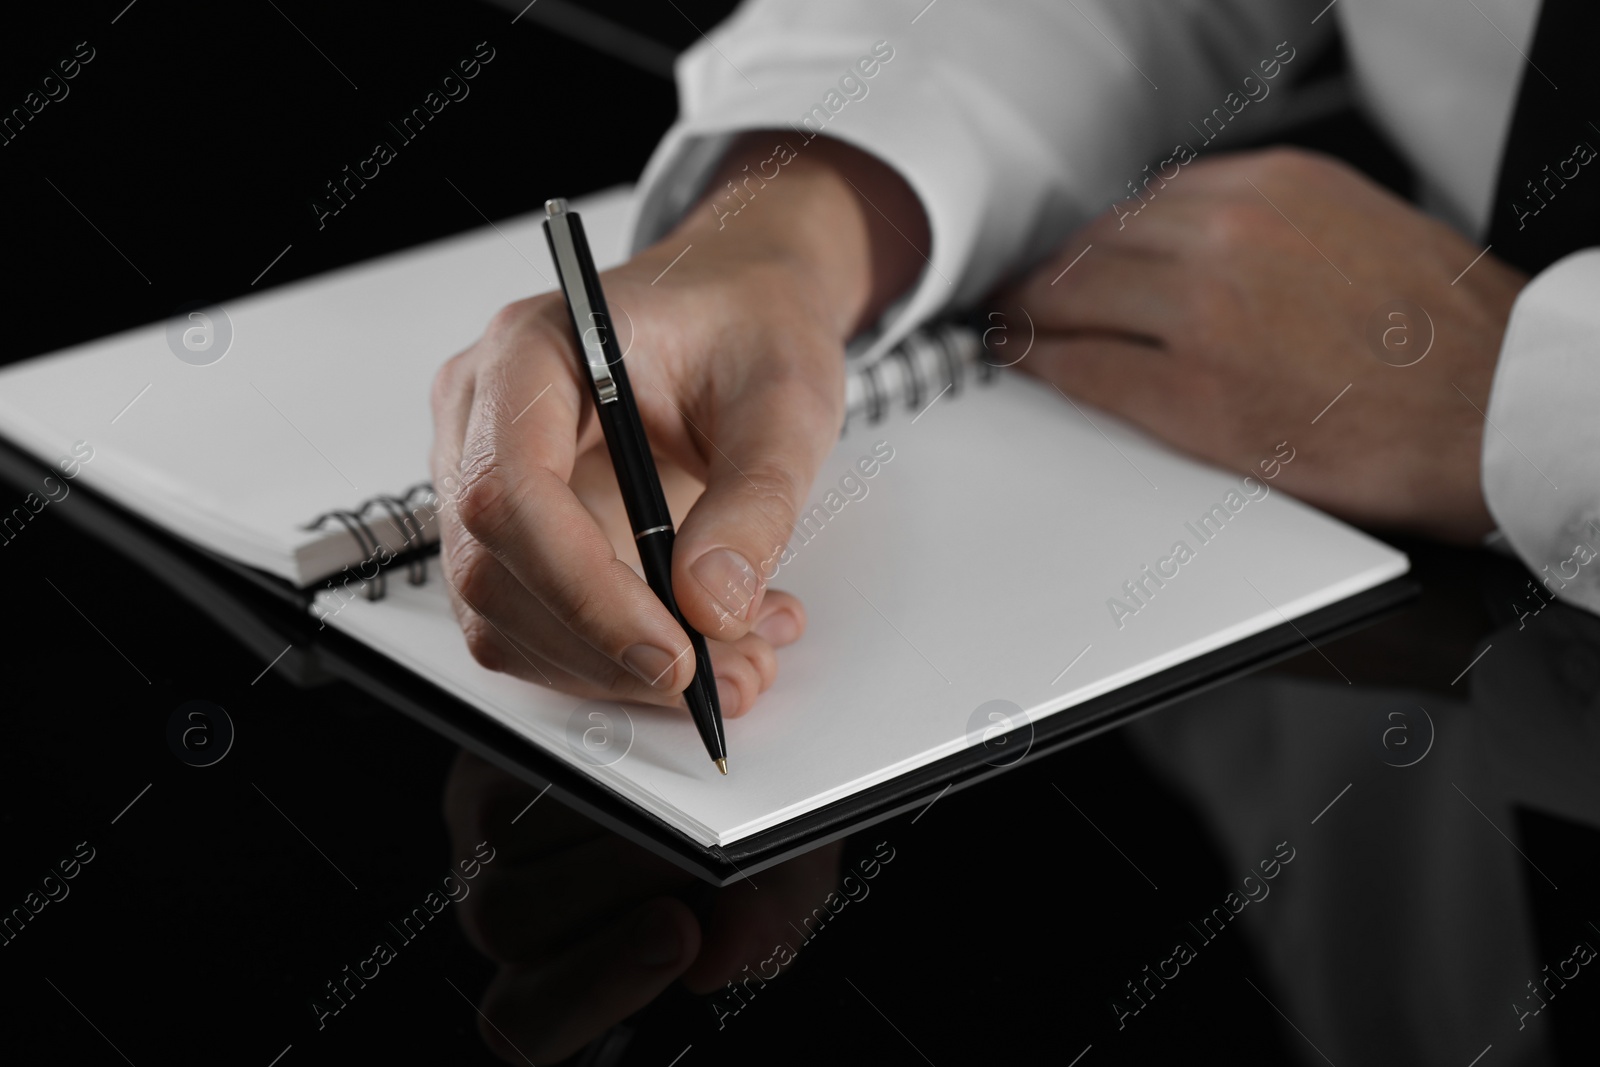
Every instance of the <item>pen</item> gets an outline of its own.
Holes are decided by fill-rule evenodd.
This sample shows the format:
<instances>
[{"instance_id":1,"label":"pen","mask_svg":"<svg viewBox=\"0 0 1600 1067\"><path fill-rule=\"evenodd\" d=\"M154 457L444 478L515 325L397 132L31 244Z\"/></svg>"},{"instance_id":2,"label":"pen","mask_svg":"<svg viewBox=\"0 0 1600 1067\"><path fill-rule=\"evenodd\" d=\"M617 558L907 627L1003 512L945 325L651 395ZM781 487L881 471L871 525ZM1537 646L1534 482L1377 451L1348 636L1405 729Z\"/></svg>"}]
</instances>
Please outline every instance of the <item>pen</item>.
<instances>
[{"instance_id":1,"label":"pen","mask_svg":"<svg viewBox=\"0 0 1600 1067\"><path fill-rule=\"evenodd\" d=\"M563 198L547 200L544 227L578 344L579 365L587 380L619 484L647 582L689 638L696 657L696 672L683 696L707 750L721 773L727 775L726 748L716 686L705 638L687 623L676 603L671 586L671 561L675 532L646 435L644 431L580 219Z\"/></svg>"}]
</instances>

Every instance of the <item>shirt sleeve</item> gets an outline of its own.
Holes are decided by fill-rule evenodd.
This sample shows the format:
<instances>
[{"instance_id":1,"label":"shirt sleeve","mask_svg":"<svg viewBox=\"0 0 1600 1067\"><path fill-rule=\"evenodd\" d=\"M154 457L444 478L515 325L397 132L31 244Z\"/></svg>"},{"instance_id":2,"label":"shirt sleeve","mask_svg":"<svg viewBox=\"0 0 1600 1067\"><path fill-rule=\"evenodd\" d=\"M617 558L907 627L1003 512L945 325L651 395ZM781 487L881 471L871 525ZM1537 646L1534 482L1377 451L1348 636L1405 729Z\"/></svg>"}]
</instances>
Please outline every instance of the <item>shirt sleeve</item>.
<instances>
[{"instance_id":1,"label":"shirt sleeve","mask_svg":"<svg viewBox=\"0 0 1600 1067\"><path fill-rule=\"evenodd\" d=\"M927 266L912 291L889 310L857 354L870 361L916 325L945 309L971 304L999 282L1054 250L1073 229L1150 178L1144 167L1174 154L1180 142L1200 155L1218 134L1227 147L1226 123L1291 80L1280 76L1298 55L1311 52L1334 21L1310 26L1294 5L1246 0L1001 0L894 3L883 0L752 0L677 61L680 114L641 178L631 233L634 252L661 238L696 201L734 134L753 129L778 129L773 158L708 207L729 227L743 201L781 189L783 162L803 154L810 139L825 134L870 152L898 171L919 196L929 220L933 242Z\"/></svg>"},{"instance_id":2,"label":"shirt sleeve","mask_svg":"<svg viewBox=\"0 0 1600 1067\"><path fill-rule=\"evenodd\" d=\"M1482 483L1489 510L1516 553L1551 593L1575 605L1600 613L1600 413L1600 273L1599 247L1570 255L1537 275L1519 295L1509 321L1491 391L1482 454Z\"/></svg>"}]
</instances>

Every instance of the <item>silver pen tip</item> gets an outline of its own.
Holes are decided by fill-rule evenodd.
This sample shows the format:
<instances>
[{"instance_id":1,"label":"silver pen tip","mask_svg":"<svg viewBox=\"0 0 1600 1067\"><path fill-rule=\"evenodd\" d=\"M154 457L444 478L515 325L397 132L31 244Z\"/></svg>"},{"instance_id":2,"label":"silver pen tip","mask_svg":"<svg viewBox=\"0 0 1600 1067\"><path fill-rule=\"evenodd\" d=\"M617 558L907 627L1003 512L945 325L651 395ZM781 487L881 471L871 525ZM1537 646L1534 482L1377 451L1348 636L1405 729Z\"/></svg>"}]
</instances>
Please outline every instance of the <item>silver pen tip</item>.
<instances>
[{"instance_id":1,"label":"silver pen tip","mask_svg":"<svg viewBox=\"0 0 1600 1067\"><path fill-rule=\"evenodd\" d=\"M545 206L548 217L554 217L558 215L566 213L569 209L568 201L564 198L553 198L546 201Z\"/></svg>"}]
</instances>

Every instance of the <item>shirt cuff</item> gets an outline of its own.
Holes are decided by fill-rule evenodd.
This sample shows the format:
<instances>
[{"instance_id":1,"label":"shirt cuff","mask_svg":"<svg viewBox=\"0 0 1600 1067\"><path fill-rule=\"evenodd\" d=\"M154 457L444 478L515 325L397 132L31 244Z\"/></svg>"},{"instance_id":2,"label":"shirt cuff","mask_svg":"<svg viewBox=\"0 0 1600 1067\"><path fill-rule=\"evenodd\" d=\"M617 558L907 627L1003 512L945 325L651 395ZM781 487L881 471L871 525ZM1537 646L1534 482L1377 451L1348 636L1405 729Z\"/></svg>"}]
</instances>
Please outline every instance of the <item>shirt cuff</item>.
<instances>
[{"instance_id":1,"label":"shirt cuff","mask_svg":"<svg viewBox=\"0 0 1600 1067\"><path fill-rule=\"evenodd\" d=\"M706 63L725 63L715 51L698 47L679 61L685 112L656 150L638 186L630 232L633 253L663 237L705 191L705 183L736 133L756 129L776 129L772 159L759 165L763 179L739 183L743 195L767 195L766 186L782 186L782 161L804 156L812 139L820 135L842 140L880 159L907 180L927 214L932 240L927 263L914 287L884 313L877 325L849 346L853 360L874 361L917 326L944 311L973 305L1013 266L1048 251L1035 245L1064 229L1067 217L1088 215L1089 205L1069 205L1038 177L1060 170L1060 164L1017 119L991 103L978 114L968 95L954 91L961 80L941 77L934 63L918 64L905 47L883 41L867 46L808 35L772 55L770 66L742 53L738 64L761 90L705 92ZM725 227L739 224L731 212L741 202L729 191L716 213ZM1010 188L1007 173L1032 174L1025 188ZM866 57L878 60L875 75L865 77L859 64Z\"/></svg>"},{"instance_id":2,"label":"shirt cuff","mask_svg":"<svg viewBox=\"0 0 1600 1067\"><path fill-rule=\"evenodd\" d=\"M1600 417L1600 359L1595 358L1600 336L1600 248L1570 255L1539 274L1518 296L1509 320L1491 392L1482 456L1482 483L1488 508L1513 548L1550 594L1594 612L1600 612Z\"/></svg>"}]
</instances>

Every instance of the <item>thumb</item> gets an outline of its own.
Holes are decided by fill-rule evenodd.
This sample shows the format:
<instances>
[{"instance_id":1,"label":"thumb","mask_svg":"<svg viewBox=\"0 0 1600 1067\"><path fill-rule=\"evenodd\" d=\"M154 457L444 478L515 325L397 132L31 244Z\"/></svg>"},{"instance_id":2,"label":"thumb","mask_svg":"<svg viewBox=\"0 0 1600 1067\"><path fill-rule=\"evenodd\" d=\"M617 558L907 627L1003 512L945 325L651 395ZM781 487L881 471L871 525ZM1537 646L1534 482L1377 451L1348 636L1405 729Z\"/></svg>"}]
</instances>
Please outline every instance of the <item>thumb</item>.
<instances>
[{"instance_id":1,"label":"thumb","mask_svg":"<svg viewBox=\"0 0 1600 1067\"><path fill-rule=\"evenodd\" d=\"M673 587L679 606L689 623L705 635L728 643L745 635L756 617L767 583L775 578L799 512L819 467L838 439L842 398L826 395L821 384L778 374L724 400L703 426L691 426L707 465L706 489L684 519L674 544Z\"/></svg>"}]
</instances>

